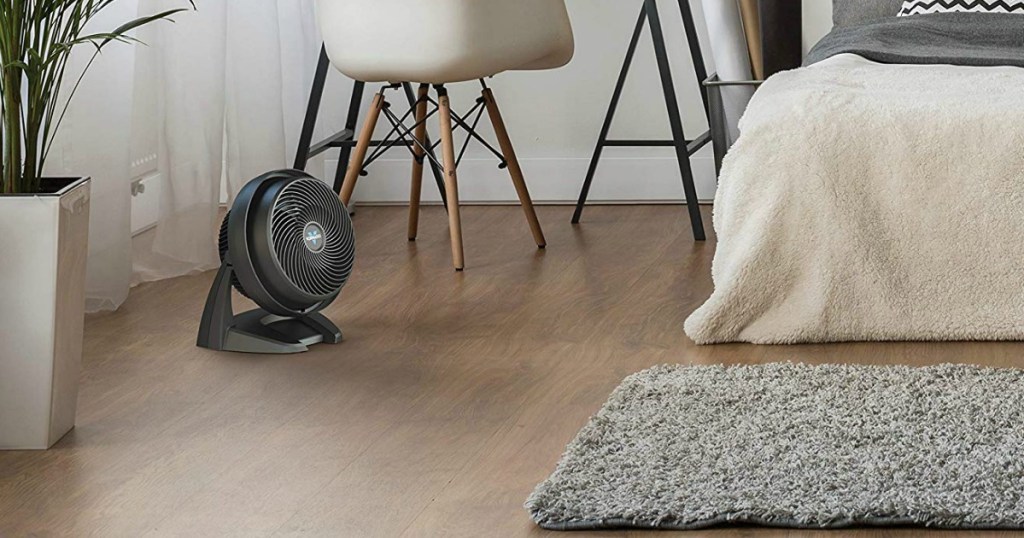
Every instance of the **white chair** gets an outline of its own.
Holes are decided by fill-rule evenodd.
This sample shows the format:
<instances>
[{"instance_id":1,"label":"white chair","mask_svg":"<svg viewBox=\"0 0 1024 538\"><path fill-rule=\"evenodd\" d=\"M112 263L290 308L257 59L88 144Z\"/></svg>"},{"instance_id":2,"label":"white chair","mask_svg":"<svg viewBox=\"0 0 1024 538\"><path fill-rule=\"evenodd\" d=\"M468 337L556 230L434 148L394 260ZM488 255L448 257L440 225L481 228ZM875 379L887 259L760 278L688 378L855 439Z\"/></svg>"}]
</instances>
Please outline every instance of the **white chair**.
<instances>
[{"instance_id":1,"label":"white chair","mask_svg":"<svg viewBox=\"0 0 1024 538\"><path fill-rule=\"evenodd\" d=\"M318 0L318 19L331 63L341 72L357 81L389 83L375 95L357 143L339 196L347 206L366 161L374 129L382 112L393 125L392 132L412 145L414 154L409 221L409 240L416 239L424 158L430 158L424 145L429 107L435 105L440 119L442 156L454 266L460 272L464 267L453 129L463 128L474 138L485 143L472 129L472 122L452 112L445 84L479 79L483 87L482 97L465 118L486 109L498 139L500 152L488 145L506 164L538 247L543 248L546 243L512 145L491 90L482 80L508 70L552 69L569 63L574 51L573 35L564 0ZM410 129L388 106L384 92L402 82L420 82L413 118L415 122ZM432 84L438 96L435 102L428 94Z\"/></svg>"}]
</instances>

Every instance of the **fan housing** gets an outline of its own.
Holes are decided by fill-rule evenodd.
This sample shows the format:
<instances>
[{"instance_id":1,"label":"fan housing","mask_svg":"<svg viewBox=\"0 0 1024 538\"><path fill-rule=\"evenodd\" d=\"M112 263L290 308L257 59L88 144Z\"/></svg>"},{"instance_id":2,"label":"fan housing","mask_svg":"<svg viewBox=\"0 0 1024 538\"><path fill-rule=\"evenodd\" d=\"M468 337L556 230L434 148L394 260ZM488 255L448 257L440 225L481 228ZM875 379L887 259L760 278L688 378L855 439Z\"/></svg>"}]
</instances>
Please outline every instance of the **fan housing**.
<instances>
[{"instance_id":1,"label":"fan housing","mask_svg":"<svg viewBox=\"0 0 1024 538\"><path fill-rule=\"evenodd\" d=\"M302 352L310 343L340 341L340 331L318 312L335 300L351 274L354 262L355 238L349 214L334 192L321 181L297 170L282 170L265 174L249 182L240 192L220 227L219 248L222 266L209 297L200 331L199 346L208 348L258 352ZM226 327L218 327L215 320L225 318L224 303L230 313L230 288L255 302L261 308L231 318Z\"/></svg>"}]
</instances>

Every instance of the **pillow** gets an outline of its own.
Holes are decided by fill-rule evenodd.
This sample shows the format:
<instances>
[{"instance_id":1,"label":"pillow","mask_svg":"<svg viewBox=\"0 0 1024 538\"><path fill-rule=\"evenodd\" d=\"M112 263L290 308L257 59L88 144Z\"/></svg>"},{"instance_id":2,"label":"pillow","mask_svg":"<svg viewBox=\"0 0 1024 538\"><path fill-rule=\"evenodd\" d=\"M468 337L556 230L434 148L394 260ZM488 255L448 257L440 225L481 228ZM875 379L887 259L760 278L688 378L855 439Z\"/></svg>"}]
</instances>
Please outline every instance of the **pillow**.
<instances>
[{"instance_id":1,"label":"pillow","mask_svg":"<svg viewBox=\"0 0 1024 538\"><path fill-rule=\"evenodd\" d=\"M899 13L904 0L833 0L833 21L836 27L848 26L888 17L894 17Z\"/></svg>"},{"instance_id":2,"label":"pillow","mask_svg":"<svg viewBox=\"0 0 1024 538\"><path fill-rule=\"evenodd\" d=\"M995 13L1007 13L1024 14L1024 0L905 0L899 13L901 17L906 16L933 13L966 12Z\"/></svg>"}]
</instances>

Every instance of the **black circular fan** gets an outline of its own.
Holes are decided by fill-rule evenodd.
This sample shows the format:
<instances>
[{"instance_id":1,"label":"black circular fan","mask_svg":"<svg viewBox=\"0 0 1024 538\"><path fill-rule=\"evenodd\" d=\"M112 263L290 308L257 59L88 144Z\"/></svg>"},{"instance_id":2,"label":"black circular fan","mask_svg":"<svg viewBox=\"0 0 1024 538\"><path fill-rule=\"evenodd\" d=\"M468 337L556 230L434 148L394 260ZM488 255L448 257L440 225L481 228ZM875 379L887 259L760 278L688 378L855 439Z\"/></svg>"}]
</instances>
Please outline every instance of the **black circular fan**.
<instances>
[{"instance_id":1,"label":"black circular fan","mask_svg":"<svg viewBox=\"0 0 1024 538\"><path fill-rule=\"evenodd\" d=\"M242 189L221 227L220 248L222 260L229 258L235 270L234 284L237 290L270 312L284 316L301 315L320 309L334 299L350 276L354 260L354 235L349 215L335 193L321 181L294 171L271 172L254 180Z\"/></svg>"},{"instance_id":2,"label":"black circular fan","mask_svg":"<svg viewBox=\"0 0 1024 538\"><path fill-rule=\"evenodd\" d=\"M352 272L355 244L353 228L347 211L334 192L321 181L296 170L284 170L265 174L251 181L242 189L220 227L219 248L223 267L228 268L230 285L243 295L251 299L267 313L292 320L301 318L307 325L311 324L307 318L325 307L337 297ZM316 321L321 323L327 320L321 316Z\"/></svg>"}]
</instances>

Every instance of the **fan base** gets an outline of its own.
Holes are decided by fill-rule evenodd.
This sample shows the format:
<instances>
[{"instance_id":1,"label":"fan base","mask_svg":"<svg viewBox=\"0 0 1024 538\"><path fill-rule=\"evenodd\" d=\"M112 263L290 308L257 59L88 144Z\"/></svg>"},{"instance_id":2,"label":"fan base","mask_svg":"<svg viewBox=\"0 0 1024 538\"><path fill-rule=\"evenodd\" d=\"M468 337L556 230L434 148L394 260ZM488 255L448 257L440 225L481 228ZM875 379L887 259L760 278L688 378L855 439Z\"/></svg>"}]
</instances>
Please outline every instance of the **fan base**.
<instances>
[{"instance_id":1,"label":"fan base","mask_svg":"<svg viewBox=\"0 0 1024 538\"><path fill-rule=\"evenodd\" d=\"M279 354L297 353L308 351L309 346L321 343L336 344L342 340L341 330L322 314L316 313L300 318L286 318L272 315L261 309L256 309L241 314L235 317L233 326L229 328L220 350L246 353Z\"/></svg>"},{"instance_id":2,"label":"fan base","mask_svg":"<svg viewBox=\"0 0 1024 538\"><path fill-rule=\"evenodd\" d=\"M211 288L203 314L197 341L199 347L219 351L270 354L284 354L304 352L312 345L320 343L338 344L342 339L342 333L335 324L318 312L296 317L284 317L271 314L265 310L257 308L238 315L233 314L231 300L233 270L229 264L223 263Z\"/></svg>"}]
</instances>

